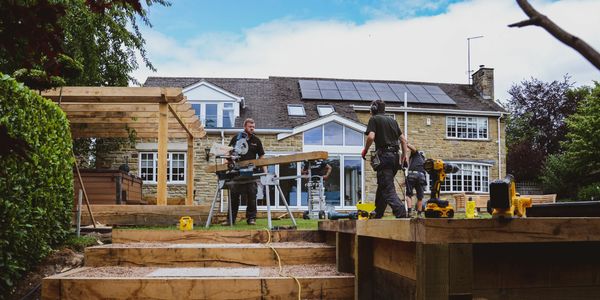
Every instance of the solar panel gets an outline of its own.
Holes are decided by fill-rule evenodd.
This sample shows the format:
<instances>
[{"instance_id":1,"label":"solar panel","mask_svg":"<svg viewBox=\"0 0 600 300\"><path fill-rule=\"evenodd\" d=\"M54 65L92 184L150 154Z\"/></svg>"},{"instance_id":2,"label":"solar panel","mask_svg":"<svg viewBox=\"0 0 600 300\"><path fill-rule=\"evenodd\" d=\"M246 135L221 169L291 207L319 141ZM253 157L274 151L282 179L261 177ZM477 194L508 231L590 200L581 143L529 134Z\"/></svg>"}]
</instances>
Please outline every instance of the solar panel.
<instances>
[{"instance_id":1,"label":"solar panel","mask_svg":"<svg viewBox=\"0 0 600 300\"><path fill-rule=\"evenodd\" d=\"M395 102L399 102L400 100L394 93L391 89L388 91L378 91L376 92L381 100Z\"/></svg>"},{"instance_id":2,"label":"solar panel","mask_svg":"<svg viewBox=\"0 0 600 300\"><path fill-rule=\"evenodd\" d=\"M364 101L382 100L386 101L403 103L406 93L407 102L414 103L437 104L456 104L456 102L443 91L439 86L433 85L406 84L396 83L374 82L319 80L299 80L300 91L303 99L312 99Z\"/></svg>"},{"instance_id":3,"label":"solar panel","mask_svg":"<svg viewBox=\"0 0 600 300\"><path fill-rule=\"evenodd\" d=\"M374 90L370 83L366 82L353 82L355 86L358 91L374 91Z\"/></svg>"},{"instance_id":4,"label":"solar panel","mask_svg":"<svg viewBox=\"0 0 600 300\"><path fill-rule=\"evenodd\" d=\"M356 91L356 89L353 83L352 82L344 81L336 81L335 83L340 91Z\"/></svg>"},{"instance_id":5,"label":"solar panel","mask_svg":"<svg viewBox=\"0 0 600 300\"><path fill-rule=\"evenodd\" d=\"M383 91L388 92L386 91L391 91L391 89L387 83L371 83L372 87L378 92Z\"/></svg>"},{"instance_id":6,"label":"solar panel","mask_svg":"<svg viewBox=\"0 0 600 300\"><path fill-rule=\"evenodd\" d=\"M301 90L307 89L312 90L319 90L316 80L299 80L299 83Z\"/></svg>"},{"instance_id":7,"label":"solar panel","mask_svg":"<svg viewBox=\"0 0 600 300\"><path fill-rule=\"evenodd\" d=\"M375 91L371 91L359 90L358 93L359 93L362 100L369 101L378 100L380 99L376 92Z\"/></svg>"},{"instance_id":8,"label":"solar panel","mask_svg":"<svg viewBox=\"0 0 600 300\"><path fill-rule=\"evenodd\" d=\"M435 98L435 100L441 104L456 104L456 102L451 98L447 95L446 94L442 95L441 95L433 94L435 95L431 95Z\"/></svg>"},{"instance_id":9,"label":"solar panel","mask_svg":"<svg viewBox=\"0 0 600 300\"><path fill-rule=\"evenodd\" d=\"M445 95L445 92L438 86L426 85L422 85L422 87L426 90L432 95Z\"/></svg>"},{"instance_id":10,"label":"solar panel","mask_svg":"<svg viewBox=\"0 0 600 300\"><path fill-rule=\"evenodd\" d=\"M320 80L318 81L317 81L319 88L319 89L323 90L325 89L332 90L336 90L338 89L334 81L326 81Z\"/></svg>"},{"instance_id":11,"label":"solar panel","mask_svg":"<svg viewBox=\"0 0 600 300\"><path fill-rule=\"evenodd\" d=\"M420 103L435 104L439 103L430 95L430 94L425 91L426 92L418 93L414 93L415 96Z\"/></svg>"},{"instance_id":12,"label":"solar panel","mask_svg":"<svg viewBox=\"0 0 600 300\"><path fill-rule=\"evenodd\" d=\"M302 98L305 99L322 99L322 97L320 92L321 91L317 90L301 89Z\"/></svg>"},{"instance_id":13,"label":"solar panel","mask_svg":"<svg viewBox=\"0 0 600 300\"><path fill-rule=\"evenodd\" d=\"M418 93L427 93L427 91L422 87L424 86L412 84L406 84L406 86L412 93L416 95Z\"/></svg>"},{"instance_id":14,"label":"solar panel","mask_svg":"<svg viewBox=\"0 0 600 300\"><path fill-rule=\"evenodd\" d=\"M322 97L323 99L334 100L342 100L342 97L340 93L337 89L333 90L328 89L326 90L322 89L321 91Z\"/></svg>"},{"instance_id":15,"label":"solar panel","mask_svg":"<svg viewBox=\"0 0 600 300\"><path fill-rule=\"evenodd\" d=\"M362 100L358 92L356 91L347 91L341 90L340 92L343 100Z\"/></svg>"}]
</instances>

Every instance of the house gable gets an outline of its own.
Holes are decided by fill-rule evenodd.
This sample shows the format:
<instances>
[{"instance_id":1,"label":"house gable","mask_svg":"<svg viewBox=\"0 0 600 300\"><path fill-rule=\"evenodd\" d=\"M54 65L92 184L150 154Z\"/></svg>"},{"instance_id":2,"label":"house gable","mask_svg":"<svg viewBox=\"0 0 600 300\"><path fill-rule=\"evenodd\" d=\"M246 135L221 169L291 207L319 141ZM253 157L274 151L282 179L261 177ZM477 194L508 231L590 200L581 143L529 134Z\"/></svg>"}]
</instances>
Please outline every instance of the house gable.
<instances>
[{"instance_id":1,"label":"house gable","mask_svg":"<svg viewBox=\"0 0 600 300\"><path fill-rule=\"evenodd\" d=\"M242 97L234 94L204 80L183 89L183 93L189 100L194 101L214 101L235 102L240 103L245 99Z\"/></svg>"}]
</instances>

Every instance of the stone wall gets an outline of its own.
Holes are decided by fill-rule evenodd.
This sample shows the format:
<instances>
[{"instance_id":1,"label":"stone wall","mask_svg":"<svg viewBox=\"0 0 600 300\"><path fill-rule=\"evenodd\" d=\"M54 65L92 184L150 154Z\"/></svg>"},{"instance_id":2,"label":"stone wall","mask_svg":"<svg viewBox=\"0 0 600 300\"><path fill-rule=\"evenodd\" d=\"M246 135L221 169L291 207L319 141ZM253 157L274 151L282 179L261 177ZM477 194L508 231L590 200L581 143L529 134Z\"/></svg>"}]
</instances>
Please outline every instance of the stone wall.
<instances>
[{"instance_id":1,"label":"stone wall","mask_svg":"<svg viewBox=\"0 0 600 300\"><path fill-rule=\"evenodd\" d=\"M425 152L428 158L438 158L451 161L461 161L482 160L494 162L490 172L490 181L499 178L498 171L497 117L488 117L488 140L480 141L447 139L445 135L446 129L446 116L439 114L425 114L409 113L408 136L409 142ZM223 139L220 134L209 134L204 138L195 140L194 176L195 196L195 203L205 205L210 204L215 194L217 186L217 180L215 174L205 172L205 168L210 164L214 164L215 160L211 157L208 163L205 158L205 148L210 148L214 142L228 144L233 134L226 134ZM302 151L302 134L298 134L279 141L278 142L276 134L258 134L267 153L293 153ZM131 173L139 176L138 169L138 151L129 146L99 158L99 165L105 168L117 169L125 160L125 156L128 157ZM365 163L365 199L370 201L374 200L377 185L375 173L367 163ZM186 197L186 184L168 184L168 193L169 203L177 203ZM144 184L144 196L150 203L155 202L156 194L156 184ZM501 124L502 170L502 178L505 174L505 160L506 155L505 142L505 124L502 119ZM366 124L370 116L367 112L358 112L357 116L362 123ZM397 113L396 119L402 129L404 125L403 113ZM397 177L397 183L403 183L404 177L399 173ZM169 142L185 143L187 141L180 139L174 139ZM157 140L141 140L138 142L155 143ZM431 121L427 126L427 119ZM375 150L373 145L371 150Z\"/></svg>"}]
</instances>

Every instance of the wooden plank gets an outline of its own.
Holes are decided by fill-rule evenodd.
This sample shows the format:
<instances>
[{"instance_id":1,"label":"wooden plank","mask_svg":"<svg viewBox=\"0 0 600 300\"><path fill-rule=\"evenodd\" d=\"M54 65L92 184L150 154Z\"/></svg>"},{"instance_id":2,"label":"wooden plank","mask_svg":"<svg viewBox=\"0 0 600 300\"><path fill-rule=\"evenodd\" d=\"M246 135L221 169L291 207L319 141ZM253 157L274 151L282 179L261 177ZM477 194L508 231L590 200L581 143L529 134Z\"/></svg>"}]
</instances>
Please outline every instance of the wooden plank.
<instances>
[{"instance_id":1,"label":"wooden plank","mask_svg":"<svg viewBox=\"0 0 600 300\"><path fill-rule=\"evenodd\" d=\"M272 250L268 247L258 244L235 245L229 244L187 244L187 246L172 244L143 246L115 244L95 247L89 247L85 249L85 266L90 267L108 266L165 267L235 267L258 266L277 266L278 262ZM273 247L277 250L283 265L315 264L334 264L336 259L335 254L335 247L321 244L299 246L274 243Z\"/></svg>"},{"instance_id":2,"label":"wooden plank","mask_svg":"<svg viewBox=\"0 0 600 300\"><path fill-rule=\"evenodd\" d=\"M194 136L192 132L187 126L187 125L179 115L178 113L171 105L167 104L170 112L171 112L177 121L184 130L193 138Z\"/></svg>"},{"instance_id":3,"label":"wooden plank","mask_svg":"<svg viewBox=\"0 0 600 300\"><path fill-rule=\"evenodd\" d=\"M374 293L372 277L373 277L373 262L374 258L373 243L373 238L355 235L355 268L355 299L373 299Z\"/></svg>"},{"instance_id":4,"label":"wooden plank","mask_svg":"<svg viewBox=\"0 0 600 300\"><path fill-rule=\"evenodd\" d=\"M257 167L270 165L283 164L295 162L299 162L307 160L311 160L328 159L328 152L324 151L314 151L312 152L299 153L290 155L285 155L274 157L242 161L238 163L241 166L246 166L252 164ZM219 165L210 165L205 168L206 173L212 173L224 171L228 170L227 164L221 164Z\"/></svg>"},{"instance_id":5,"label":"wooden plank","mask_svg":"<svg viewBox=\"0 0 600 300\"><path fill-rule=\"evenodd\" d=\"M533 299L555 300L574 299L600 299L600 287L596 286L581 286L577 287L549 287L537 288L503 289L482 289L474 290L474 298L477 299L500 300L510 300Z\"/></svg>"},{"instance_id":6,"label":"wooden plank","mask_svg":"<svg viewBox=\"0 0 600 300\"><path fill-rule=\"evenodd\" d=\"M102 131L104 132L92 131L72 131L72 136L75 138L83 138L87 137L100 138L108 138L113 137L128 138L130 134L125 131L116 131L110 132ZM156 132L142 132L136 131L136 138L145 138L152 139L156 138ZM188 134L185 132L169 132L169 137L174 138L187 138Z\"/></svg>"},{"instance_id":7,"label":"wooden plank","mask_svg":"<svg viewBox=\"0 0 600 300\"><path fill-rule=\"evenodd\" d=\"M268 233L264 230L253 230L235 231L231 230L219 231L206 231L198 230L190 231L168 230L117 229L113 229L112 234L112 243L122 243L151 242L182 243L265 243L268 241ZM310 230L297 230L293 231L271 231L271 238L272 242L310 242L319 243L324 242L324 237L322 232ZM102 211L94 210L95 214L102 214ZM91 207L95 210L95 205Z\"/></svg>"},{"instance_id":8,"label":"wooden plank","mask_svg":"<svg viewBox=\"0 0 600 300\"><path fill-rule=\"evenodd\" d=\"M148 278L144 277L124 278L95 278L71 277L60 279L61 291L60 299L129 299L133 298L140 299L290 299L297 298L298 289L294 280L287 278L253 278L249 277L241 278L168 278ZM299 278L302 288L301 299L352 299L353 279L350 275L331 277ZM43 289L42 294L46 293Z\"/></svg>"},{"instance_id":9,"label":"wooden plank","mask_svg":"<svg viewBox=\"0 0 600 300\"><path fill-rule=\"evenodd\" d=\"M159 121L158 142L158 151L157 158L158 156L157 169L157 205L167 205L167 158L168 128L167 126L168 122L168 103L158 103L159 107L160 117Z\"/></svg>"},{"instance_id":10,"label":"wooden plank","mask_svg":"<svg viewBox=\"0 0 600 300\"><path fill-rule=\"evenodd\" d=\"M191 216L197 226L201 221L205 219L208 214L208 208L204 206L192 206L180 205L166 206L144 205L92 205L91 207L97 221L103 224L112 225L131 225L154 226L171 226L177 224L182 216ZM82 225L92 224L86 218L88 217L87 212L82 211Z\"/></svg>"},{"instance_id":11,"label":"wooden plank","mask_svg":"<svg viewBox=\"0 0 600 300\"><path fill-rule=\"evenodd\" d=\"M354 251L352 242L355 236L346 233L336 232L336 243L335 247L336 251L336 267L339 272L354 273L354 261L352 257L352 252Z\"/></svg>"},{"instance_id":12,"label":"wooden plank","mask_svg":"<svg viewBox=\"0 0 600 300\"><path fill-rule=\"evenodd\" d=\"M522 243L537 242L600 241L600 218L526 218L506 220L498 219L419 219L416 238L420 242L433 244L438 243Z\"/></svg>"},{"instance_id":13,"label":"wooden plank","mask_svg":"<svg viewBox=\"0 0 600 300\"><path fill-rule=\"evenodd\" d=\"M326 220L318 222L318 229L321 231L339 232L343 233L356 234L356 225L357 221L353 220Z\"/></svg>"},{"instance_id":14,"label":"wooden plank","mask_svg":"<svg viewBox=\"0 0 600 300\"><path fill-rule=\"evenodd\" d=\"M415 219L371 219L373 220L361 221L356 222L356 233L359 235L387 239L391 239L401 241L414 241L416 238L415 234L416 230L415 228L417 220Z\"/></svg>"},{"instance_id":15,"label":"wooden plank","mask_svg":"<svg viewBox=\"0 0 600 300\"><path fill-rule=\"evenodd\" d=\"M186 173L186 198L185 205L192 205L194 200L194 162L196 161L194 155L194 138L191 134L187 138L187 150Z\"/></svg>"},{"instance_id":16,"label":"wooden plank","mask_svg":"<svg viewBox=\"0 0 600 300\"><path fill-rule=\"evenodd\" d=\"M54 101L59 101L67 103L82 102L121 103L157 103L165 101L172 103L183 101L183 96L182 89L170 87L166 88L156 87L107 87L85 86L65 86L65 87L42 91L41 95Z\"/></svg>"},{"instance_id":17,"label":"wooden plank","mask_svg":"<svg viewBox=\"0 0 600 300\"><path fill-rule=\"evenodd\" d=\"M448 256L449 286L448 291L449 295L449 299L472 299L473 295L473 265L472 244L448 244Z\"/></svg>"},{"instance_id":18,"label":"wooden plank","mask_svg":"<svg viewBox=\"0 0 600 300\"><path fill-rule=\"evenodd\" d=\"M416 299L422 300L429 299L448 299L449 293L448 244L429 244L417 243L416 248L417 269L416 290Z\"/></svg>"},{"instance_id":19,"label":"wooden plank","mask_svg":"<svg viewBox=\"0 0 600 300\"><path fill-rule=\"evenodd\" d=\"M374 285L374 294L373 299L416 299L416 281L399 275L393 272L379 268L374 265L373 272L373 276L372 280Z\"/></svg>"},{"instance_id":20,"label":"wooden plank","mask_svg":"<svg viewBox=\"0 0 600 300\"><path fill-rule=\"evenodd\" d=\"M397 274L408 279L415 280L417 279L416 270L417 266L416 259L416 243L395 241L386 239L374 239L373 246L374 258L373 266Z\"/></svg>"}]
</instances>

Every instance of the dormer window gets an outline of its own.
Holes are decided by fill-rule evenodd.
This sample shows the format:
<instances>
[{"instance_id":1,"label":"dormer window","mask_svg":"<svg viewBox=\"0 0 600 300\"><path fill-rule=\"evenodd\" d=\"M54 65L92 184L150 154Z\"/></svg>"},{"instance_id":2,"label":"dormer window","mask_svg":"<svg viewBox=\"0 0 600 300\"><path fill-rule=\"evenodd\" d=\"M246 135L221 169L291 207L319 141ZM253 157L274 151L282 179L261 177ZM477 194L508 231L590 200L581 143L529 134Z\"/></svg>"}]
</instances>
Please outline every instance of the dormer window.
<instances>
[{"instance_id":1,"label":"dormer window","mask_svg":"<svg viewBox=\"0 0 600 300\"><path fill-rule=\"evenodd\" d=\"M303 105L293 105L291 104L287 106L288 110L288 115L291 116L306 116L305 110Z\"/></svg>"},{"instance_id":2,"label":"dormer window","mask_svg":"<svg viewBox=\"0 0 600 300\"><path fill-rule=\"evenodd\" d=\"M202 81L184 89L184 93L195 112L203 124L205 128L233 128L235 123L235 119L240 116L240 106L243 101L243 97L238 96L221 88L206 81Z\"/></svg>"}]
</instances>

